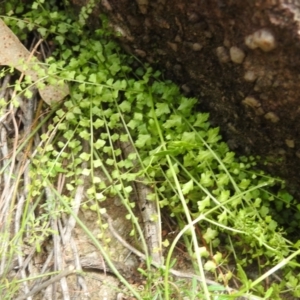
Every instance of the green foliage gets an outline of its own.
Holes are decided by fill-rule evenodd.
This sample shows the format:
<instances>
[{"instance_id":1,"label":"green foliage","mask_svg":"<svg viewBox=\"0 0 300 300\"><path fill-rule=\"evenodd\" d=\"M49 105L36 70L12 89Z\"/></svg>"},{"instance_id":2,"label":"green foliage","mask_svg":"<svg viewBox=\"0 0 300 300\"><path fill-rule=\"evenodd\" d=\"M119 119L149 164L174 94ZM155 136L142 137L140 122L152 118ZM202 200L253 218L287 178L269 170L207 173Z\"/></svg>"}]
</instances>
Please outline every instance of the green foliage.
<instances>
[{"instance_id":1,"label":"green foliage","mask_svg":"<svg viewBox=\"0 0 300 300\"><path fill-rule=\"evenodd\" d=\"M208 114L195 111L197 100L184 97L171 81L161 81L159 72L155 72L148 64L136 66L138 62L132 57L125 55L110 37L105 27L92 33L83 29L94 2L82 9L78 22L71 13L59 10L54 1L34 1L30 10L26 10L21 19L14 18L25 10L25 4L13 11L13 0L6 3L6 21L22 39L33 30L54 44L55 50L46 62L49 69L48 76L55 75L71 84L71 94L57 111L46 133L41 136L41 144L32 160L31 170L32 184L29 188L29 197L33 202L41 195L43 188L63 174L67 178L63 201L58 203L54 200L43 207L46 214L35 220L28 220L28 226L41 228L49 218L68 211L65 203L71 204L77 186L82 184L83 177L87 179L85 208L101 213L102 202L116 195L128 211L128 219L132 220L133 232L143 233L131 209L136 205L131 199L133 181L142 176L154 188L155 196L149 195L149 201L156 198L161 208L166 207L184 230L186 224L190 224L189 219L198 220L197 225L203 234L200 247L196 247L190 229L183 233L186 246L192 257L200 255L204 269L220 280L218 269L230 261L236 263L237 269L234 276L240 281L243 290L276 299L285 288L294 289L294 295L299 296L298 284L299 276L294 270L297 263L285 267L282 271L284 281L267 289L260 283L254 286L246 274L245 269L259 265L258 278L272 266L279 264L294 251L293 243L286 239L284 230L278 225L285 222L284 209L292 209L297 219L287 230L293 230L297 226L300 214L293 198L284 188L284 183L256 169L256 159L252 157L236 157L222 140L218 128L211 127ZM218 299L226 299L225 287L211 286L208 291ZM190 295L190 290L186 288L186 297L202 299L203 291L197 290L196 283L192 282L194 295ZM149 288L150 298L156 294L173 294L158 285L155 292ZM126 156L123 152L121 144L132 143L132 152ZM221 280L226 279L224 285L232 276L232 272L226 269ZM39 245L39 238L36 232L29 243ZM44 229L43 236L51 233Z\"/></svg>"}]
</instances>

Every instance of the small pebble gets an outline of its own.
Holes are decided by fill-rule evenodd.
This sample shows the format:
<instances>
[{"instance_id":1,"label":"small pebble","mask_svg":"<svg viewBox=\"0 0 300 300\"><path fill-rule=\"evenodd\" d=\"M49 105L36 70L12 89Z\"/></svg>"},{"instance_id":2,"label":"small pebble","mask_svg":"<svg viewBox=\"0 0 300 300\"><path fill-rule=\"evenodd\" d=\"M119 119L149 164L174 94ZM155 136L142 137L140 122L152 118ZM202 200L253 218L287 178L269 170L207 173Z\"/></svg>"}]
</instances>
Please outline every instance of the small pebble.
<instances>
[{"instance_id":1,"label":"small pebble","mask_svg":"<svg viewBox=\"0 0 300 300\"><path fill-rule=\"evenodd\" d=\"M200 51L202 48L201 44L197 43L194 43L192 46L192 50L195 51Z\"/></svg>"}]
</instances>

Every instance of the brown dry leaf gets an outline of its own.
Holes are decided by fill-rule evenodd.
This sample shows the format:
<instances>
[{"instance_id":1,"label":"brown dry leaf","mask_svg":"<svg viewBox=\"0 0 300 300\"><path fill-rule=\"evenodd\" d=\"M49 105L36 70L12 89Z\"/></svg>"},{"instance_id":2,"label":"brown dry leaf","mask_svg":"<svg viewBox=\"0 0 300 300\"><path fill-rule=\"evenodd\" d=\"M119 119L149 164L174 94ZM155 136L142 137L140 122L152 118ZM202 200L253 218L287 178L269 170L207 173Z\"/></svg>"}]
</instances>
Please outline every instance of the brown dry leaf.
<instances>
[{"instance_id":1,"label":"brown dry leaf","mask_svg":"<svg viewBox=\"0 0 300 300\"><path fill-rule=\"evenodd\" d=\"M30 57L30 53L23 45L19 40L15 34L8 28L4 22L0 18L0 41L2 50L0 52L0 65L7 65L15 68L26 75L31 77L32 81L34 82L39 80L39 77L37 73L34 69L34 65L39 61L34 57ZM39 89L40 94L42 98L46 103L50 105L59 101L69 94L69 90L68 85L65 84L61 85L46 85L43 89ZM26 68L25 70L23 62L21 61L26 62Z\"/></svg>"}]
</instances>

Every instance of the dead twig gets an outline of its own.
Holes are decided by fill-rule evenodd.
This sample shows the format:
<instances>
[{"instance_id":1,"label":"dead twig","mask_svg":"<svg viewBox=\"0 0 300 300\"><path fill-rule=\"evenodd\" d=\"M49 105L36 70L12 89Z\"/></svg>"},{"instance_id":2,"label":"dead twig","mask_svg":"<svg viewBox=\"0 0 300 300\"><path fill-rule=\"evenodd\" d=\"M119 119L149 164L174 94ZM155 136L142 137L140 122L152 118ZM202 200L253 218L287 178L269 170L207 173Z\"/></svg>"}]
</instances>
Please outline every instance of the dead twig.
<instances>
[{"instance_id":1,"label":"dead twig","mask_svg":"<svg viewBox=\"0 0 300 300\"><path fill-rule=\"evenodd\" d=\"M50 252L44 264L43 265L43 266L40 273L41 275L45 274L46 270L48 269L53 257L53 251L50 251ZM31 290L35 289L35 287L40 286L40 284L42 280L42 279L43 278L39 279L32 285ZM52 293L51 295L51 300L52 300ZM50 287L52 286L51 284Z\"/></svg>"},{"instance_id":2,"label":"dead twig","mask_svg":"<svg viewBox=\"0 0 300 300\"><path fill-rule=\"evenodd\" d=\"M80 276L80 272L82 272L82 268L81 263L77 249L76 243L74 239L74 238L71 237L70 241L70 245L73 253L74 258L74 262L75 266L77 272L79 272L77 276L77 280L78 284L83 292L83 294L86 299L90 299L90 295L84 278L81 274Z\"/></svg>"},{"instance_id":3,"label":"dead twig","mask_svg":"<svg viewBox=\"0 0 300 300\"><path fill-rule=\"evenodd\" d=\"M23 194L18 200L18 204L16 212L15 221L15 235L17 236L20 230L20 223L21 215L24 203L25 203L25 198ZM17 250L17 254L19 266L23 266L24 262L23 256L22 253L21 244L19 243L18 242L21 237L19 236L17 239ZM23 280L26 279L27 275L25 271L25 268L21 268L20 273L21 277ZM27 281L24 281L23 284L25 293L29 293L29 289ZM31 300L31 297L29 297L28 300Z\"/></svg>"},{"instance_id":4,"label":"dead twig","mask_svg":"<svg viewBox=\"0 0 300 300\"><path fill-rule=\"evenodd\" d=\"M154 194L153 190L150 186L145 177L140 176L136 180L133 185L135 191L137 203L139 207L144 225L144 231L145 237L149 251L153 261L154 261L159 265L163 263L161 233L161 226L160 215L158 206L158 202L155 200L148 200L148 196ZM135 150L131 143L121 143L120 146L125 157L128 157L131 152L132 154Z\"/></svg>"},{"instance_id":5,"label":"dead twig","mask_svg":"<svg viewBox=\"0 0 300 300\"><path fill-rule=\"evenodd\" d=\"M18 168L15 168L17 159L17 150L19 139L19 135L18 126L15 115L15 109L12 100L9 105L9 114L11 118L13 124L15 137L14 138L12 156L10 162L10 166L6 180L0 200L0 223L2 228L2 232L6 233L7 238L4 238L1 246L1 250L8 253L9 241L9 235L7 235L10 231L11 223L13 216L14 205L17 193L17 189L22 173L22 168L25 165L21 161L18 165ZM7 259L6 255L3 255L1 261L0 270L0 274L2 274L7 266ZM27 114L28 119L25 125L27 132L29 131L29 126L32 122L32 116L33 114L30 108L30 114L31 115ZM28 57L27 63L31 59L39 44L38 42L36 46L32 51ZM11 98L17 97L16 89L14 89ZM23 81L24 73L22 73L19 78L19 82ZM13 180L13 173L17 174L17 178ZM18 262L23 262L19 254ZM16 222L20 222L20 219L17 219ZM24 201L20 204L23 205ZM22 270L21 274L24 275ZM31 98L30 101L34 101ZM7 136L3 137L7 139ZM11 184L12 180L14 182Z\"/></svg>"},{"instance_id":6,"label":"dead twig","mask_svg":"<svg viewBox=\"0 0 300 300\"><path fill-rule=\"evenodd\" d=\"M82 270L81 263L77 250L76 244L72 236L72 232L76 225L76 221L72 214L70 215L66 223L64 228L60 232L62 241L65 246L70 244L73 252L75 262L76 270L80 271ZM79 211L82 200L84 196L84 188L86 180L86 176L81 176L82 184L77 187L73 203L72 204L72 208L75 215L77 216ZM79 284L84 291L85 297L89 297L89 295L85 281L83 277L79 275L77 278ZM88 149L88 143L85 141L83 144L84 149L87 151ZM87 168L87 162L84 161L82 164L82 169Z\"/></svg>"},{"instance_id":7,"label":"dead twig","mask_svg":"<svg viewBox=\"0 0 300 300\"><path fill-rule=\"evenodd\" d=\"M63 266L63 260L61 248L60 238L59 235L54 234L52 235L54 248L53 247L54 255L54 270L61 270ZM60 278L60 283L64 300L68 300L70 299L70 295L68 289L68 285L65 277ZM60 232L58 231L57 220L53 218L51 220L51 226L55 233L56 232ZM55 292L55 287L53 289ZM48 190L48 188L45 189ZM50 188L49 191L50 193Z\"/></svg>"},{"instance_id":8,"label":"dead twig","mask_svg":"<svg viewBox=\"0 0 300 300\"><path fill-rule=\"evenodd\" d=\"M56 282L61 280L63 278L76 273L75 270L74 266L70 266L69 268L63 271L57 275L48 280L37 286L32 290L28 293L24 295L19 296L16 300L24 300L35 295L40 292L44 289Z\"/></svg>"}]
</instances>

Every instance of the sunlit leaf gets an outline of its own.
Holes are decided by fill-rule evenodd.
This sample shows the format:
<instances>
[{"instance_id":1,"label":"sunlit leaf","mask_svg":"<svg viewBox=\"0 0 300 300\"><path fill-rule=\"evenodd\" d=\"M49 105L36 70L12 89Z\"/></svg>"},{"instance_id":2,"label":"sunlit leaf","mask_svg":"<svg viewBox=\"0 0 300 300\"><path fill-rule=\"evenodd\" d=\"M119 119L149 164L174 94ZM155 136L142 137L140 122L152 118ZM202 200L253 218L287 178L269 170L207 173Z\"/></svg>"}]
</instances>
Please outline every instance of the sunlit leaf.
<instances>
[{"instance_id":1,"label":"sunlit leaf","mask_svg":"<svg viewBox=\"0 0 300 300\"><path fill-rule=\"evenodd\" d=\"M191 178L191 180L184 184L183 183L182 189L182 193L185 195L189 193L189 192L193 190L194 186L193 180Z\"/></svg>"},{"instance_id":2,"label":"sunlit leaf","mask_svg":"<svg viewBox=\"0 0 300 300\"><path fill-rule=\"evenodd\" d=\"M203 236L203 237L207 243L211 242L213 239L217 237L218 233L216 230L212 229L209 226L206 231Z\"/></svg>"}]
</instances>

